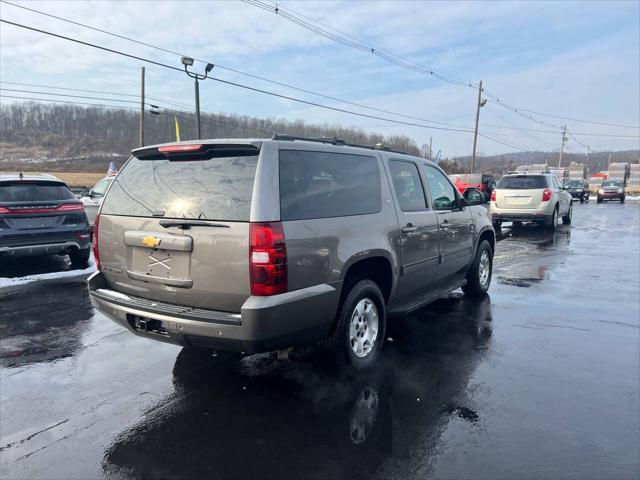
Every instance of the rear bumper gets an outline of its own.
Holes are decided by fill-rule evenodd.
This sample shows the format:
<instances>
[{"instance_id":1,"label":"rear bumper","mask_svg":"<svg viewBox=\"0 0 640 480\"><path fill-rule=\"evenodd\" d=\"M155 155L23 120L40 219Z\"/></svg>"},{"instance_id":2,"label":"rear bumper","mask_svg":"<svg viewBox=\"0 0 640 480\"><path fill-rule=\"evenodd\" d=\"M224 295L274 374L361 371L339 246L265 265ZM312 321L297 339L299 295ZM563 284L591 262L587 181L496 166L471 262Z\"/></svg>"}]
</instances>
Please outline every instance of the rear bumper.
<instances>
[{"instance_id":1,"label":"rear bumper","mask_svg":"<svg viewBox=\"0 0 640 480\"><path fill-rule=\"evenodd\" d=\"M328 335L334 320L338 303L338 290L331 285L323 284L274 296L262 297L251 296L244 302L240 313L233 313L191 308L133 297L111 290L100 271L88 278L88 284L91 301L95 308L112 320L138 335L157 340L184 346L195 346L251 353L274 350L316 341Z\"/></svg>"},{"instance_id":2,"label":"rear bumper","mask_svg":"<svg viewBox=\"0 0 640 480\"><path fill-rule=\"evenodd\" d=\"M0 245L0 255L20 257L27 256L65 254L74 249L80 249L82 250L90 248L89 233L82 233L84 237L79 238L71 236L67 239L62 238L52 242L37 244L33 244L33 240L28 242L20 241L13 241L9 240Z\"/></svg>"}]
</instances>

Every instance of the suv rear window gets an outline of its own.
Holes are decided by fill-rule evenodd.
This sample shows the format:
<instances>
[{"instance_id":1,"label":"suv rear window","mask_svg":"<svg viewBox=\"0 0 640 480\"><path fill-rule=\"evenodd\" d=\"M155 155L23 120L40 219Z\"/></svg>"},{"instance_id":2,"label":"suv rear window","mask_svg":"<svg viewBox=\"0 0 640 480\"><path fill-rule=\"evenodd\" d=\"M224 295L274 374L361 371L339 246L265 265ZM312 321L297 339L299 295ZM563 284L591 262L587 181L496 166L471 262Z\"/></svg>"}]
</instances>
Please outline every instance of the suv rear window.
<instances>
[{"instance_id":1,"label":"suv rear window","mask_svg":"<svg viewBox=\"0 0 640 480\"><path fill-rule=\"evenodd\" d=\"M66 200L70 200L75 198L73 194L66 185L58 183L31 181L18 181L14 182L4 182L0 183L0 202L48 202Z\"/></svg>"},{"instance_id":2,"label":"suv rear window","mask_svg":"<svg viewBox=\"0 0 640 480\"><path fill-rule=\"evenodd\" d=\"M381 210L381 191L378 161L375 157L324 152L281 150L279 154L280 170L280 201L281 217L282 221L356 215L376 213Z\"/></svg>"},{"instance_id":3,"label":"suv rear window","mask_svg":"<svg viewBox=\"0 0 640 480\"><path fill-rule=\"evenodd\" d=\"M542 175L524 175L520 176L506 176L501 179L497 187L499 189L541 189L549 187L548 181L546 177Z\"/></svg>"},{"instance_id":4,"label":"suv rear window","mask_svg":"<svg viewBox=\"0 0 640 480\"><path fill-rule=\"evenodd\" d=\"M141 160L133 156L113 182L102 208L104 214L147 217L152 215L167 218L176 218L239 221L249 221L251 201L258 156L244 156L216 157L206 160L179 161L175 160Z\"/></svg>"}]
</instances>

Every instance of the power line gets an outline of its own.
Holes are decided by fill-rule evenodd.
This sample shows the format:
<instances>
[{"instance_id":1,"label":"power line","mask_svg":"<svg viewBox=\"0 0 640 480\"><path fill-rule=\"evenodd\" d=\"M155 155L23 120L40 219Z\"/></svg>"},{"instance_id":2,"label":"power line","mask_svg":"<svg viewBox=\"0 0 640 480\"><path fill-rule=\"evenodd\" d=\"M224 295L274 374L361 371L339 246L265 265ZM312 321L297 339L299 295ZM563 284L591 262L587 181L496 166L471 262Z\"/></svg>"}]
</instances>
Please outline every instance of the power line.
<instances>
[{"instance_id":1,"label":"power line","mask_svg":"<svg viewBox=\"0 0 640 480\"><path fill-rule=\"evenodd\" d=\"M238 74L308 94L369 110L419 121L458 128L470 128L464 126L446 123L441 121L427 119L395 112L370 106L321 93L282 82L277 81L261 76L249 73L233 68L221 65L216 63L215 68L229 71ZM186 55L185 54L165 48L112 32L45 12L13 3L5 0L0 0L0 2L35 13L79 26L108 35L144 46L152 48L181 57ZM205 64L210 62L203 59L195 58L193 59Z\"/></svg>"},{"instance_id":2,"label":"power line","mask_svg":"<svg viewBox=\"0 0 640 480\"><path fill-rule=\"evenodd\" d=\"M33 94L57 96L73 98L80 98L106 101L115 102L130 103L137 104L137 101L129 100L117 99L94 97L77 95L65 94L61 94L49 92L34 91L30 90L13 89L0 87L0 91L7 91L12 92Z\"/></svg>"},{"instance_id":3,"label":"power line","mask_svg":"<svg viewBox=\"0 0 640 480\"><path fill-rule=\"evenodd\" d=\"M307 105L356 116L406 125L437 130L465 132L469 133L472 130L457 128L451 128L420 124L366 114L345 109L321 104L314 102L245 85L214 77L208 77L208 79L221 83L251 91L265 94ZM95 44L59 34L21 24L3 19L0 19L1 22L40 33L91 47L154 65L181 72L182 73L183 69L142 57Z\"/></svg>"}]
</instances>

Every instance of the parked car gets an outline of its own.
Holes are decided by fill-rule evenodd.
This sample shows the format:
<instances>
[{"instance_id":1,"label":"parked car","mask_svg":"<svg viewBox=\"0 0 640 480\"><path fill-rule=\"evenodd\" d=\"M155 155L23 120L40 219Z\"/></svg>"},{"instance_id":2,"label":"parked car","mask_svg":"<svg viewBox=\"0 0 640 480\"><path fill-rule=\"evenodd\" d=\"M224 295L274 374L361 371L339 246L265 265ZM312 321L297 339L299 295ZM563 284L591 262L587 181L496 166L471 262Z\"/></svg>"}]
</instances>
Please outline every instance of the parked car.
<instances>
[{"instance_id":1,"label":"parked car","mask_svg":"<svg viewBox=\"0 0 640 480\"><path fill-rule=\"evenodd\" d=\"M0 256L68 255L74 267L87 267L91 249L87 220L82 202L76 199L65 183L51 175L16 174L0 174Z\"/></svg>"},{"instance_id":2,"label":"parked car","mask_svg":"<svg viewBox=\"0 0 640 480\"><path fill-rule=\"evenodd\" d=\"M91 231L93 231L95 217L101 205L105 195L115 176L107 176L98 181L91 190L81 192L80 199L83 203Z\"/></svg>"},{"instance_id":3,"label":"parked car","mask_svg":"<svg viewBox=\"0 0 640 480\"><path fill-rule=\"evenodd\" d=\"M424 159L378 148L349 145L339 140L277 136L266 140L211 140L168 144L135 149L108 192L94 224L94 252L99 272L89 278L89 292L96 308L131 331L146 337L182 345L253 353L318 342L333 354L338 363L364 368L373 364L384 343L387 317L414 310L459 287L472 296L485 294L490 285L495 238L487 208L467 203L438 166Z\"/></svg>"},{"instance_id":4,"label":"parked car","mask_svg":"<svg viewBox=\"0 0 640 480\"><path fill-rule=\"evenodd\" d=\"M580 200L580 203L582 203L589 200L589 185L586 180L574 179L569 179L566 183L567 190L573 198Z\"/></svg>"},{"instance_id":5,"label":"parked car","mask_svg":"<svg viewBox=\"0 0 640 480\"><path fill-rule=\"evenodd\" d=\"M490 209L494 226L499 228L503 221L512 221L516 227L525 221L541 223L555 230L560 216L564 224L572 223L572 197L554 174L544 173L542 174L528 174L506 175L502 177L491 197Z\"/></svg>"},{"instance_id":6,"label":"parked car","mask_svg":"<svg viewBox=\"0 0 640 480\"><path fill-rule=\"evenodd\" d=\"M458 174L448 175L461 194L464 194L467 189L472 188L477 190L483 194L485 198L485 202L489 202L492 191L495 187L496 183L495 179L493 175L482 173L484 174Z\"/></svg>"},{"instance_id":7,"label":"parked car","mask_svg":"<svg viewBox=\"0 0 640 480\"><path fill-rule=\"evenodd\" d=\"M616 180L607 180L603 181L597 193L597 203L601 203L605 200L618 200L622 203L625 203L625 198L624 185L622 181Z\"/></svg>"}]
</instances>

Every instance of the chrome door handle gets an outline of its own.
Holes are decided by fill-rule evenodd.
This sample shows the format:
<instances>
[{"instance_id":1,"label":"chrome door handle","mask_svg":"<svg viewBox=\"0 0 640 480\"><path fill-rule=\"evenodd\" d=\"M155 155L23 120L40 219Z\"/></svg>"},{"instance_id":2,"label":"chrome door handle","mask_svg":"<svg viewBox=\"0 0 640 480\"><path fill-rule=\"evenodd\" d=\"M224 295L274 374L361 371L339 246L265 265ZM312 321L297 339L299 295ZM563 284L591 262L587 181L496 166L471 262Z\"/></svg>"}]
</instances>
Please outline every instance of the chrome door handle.
<instances>
[{"instance_id":1,"label":"chrome door handle","mask_svg":"<svg viewBox=\"0 0 640 480\"><path fill-rule=\"evenodd\" d=\"M417 231L417 227L410 224L405 225L407 226L402 227L402 233L412 233Z\"/></svg>"}]
</instances>

